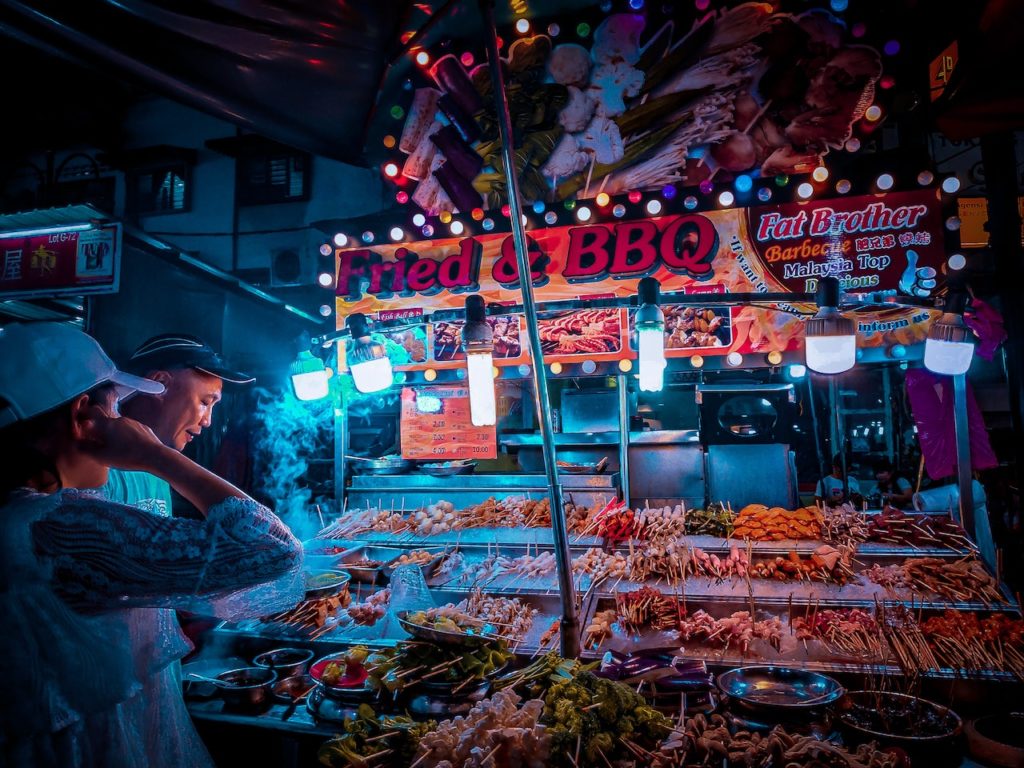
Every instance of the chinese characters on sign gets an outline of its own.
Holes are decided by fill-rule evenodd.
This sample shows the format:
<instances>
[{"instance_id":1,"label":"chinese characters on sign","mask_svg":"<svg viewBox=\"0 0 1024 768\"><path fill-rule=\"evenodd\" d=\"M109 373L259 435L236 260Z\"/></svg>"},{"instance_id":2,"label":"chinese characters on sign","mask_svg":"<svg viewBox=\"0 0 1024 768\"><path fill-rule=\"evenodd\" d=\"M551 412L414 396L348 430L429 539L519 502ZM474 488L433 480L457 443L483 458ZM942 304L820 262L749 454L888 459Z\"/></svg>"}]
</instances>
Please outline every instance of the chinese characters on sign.
<instances>
[{"instance_id":1,"label":"chinese characters on sign","mask_svg":"<svg viewBox=\"0 0 1024 768\"><path fill-rule=\"evenodd\" d=\"M120 268L121 232L120 224L111 224L98 229L90 229L25 236L6 236L0 233L0 248L3 254L2 270L0 270L0 297L7 299L68 294L74 295L117 292Z\"/></svg>"}]
</instances>

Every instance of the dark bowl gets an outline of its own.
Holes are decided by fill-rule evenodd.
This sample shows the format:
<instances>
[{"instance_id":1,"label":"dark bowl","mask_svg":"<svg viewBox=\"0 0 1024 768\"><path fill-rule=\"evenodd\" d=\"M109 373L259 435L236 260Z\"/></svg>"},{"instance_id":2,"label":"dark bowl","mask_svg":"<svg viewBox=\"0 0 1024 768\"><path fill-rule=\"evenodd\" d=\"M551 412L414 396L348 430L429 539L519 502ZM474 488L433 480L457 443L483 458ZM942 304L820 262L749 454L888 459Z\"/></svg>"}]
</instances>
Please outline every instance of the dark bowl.
<instances>
[{"instance_id":1,"label":"dark bowl","mask_svg":"<svg viewBox=\"0 0 1024 768\"><path fill-rule=\"evenodd\" d=\"M275 670L278 674L279 679L287 678L292 676L304 674L314 655L312 650L297 648L281 648L259 654L253 660L253 666Z\"/></svg>"},{"instance_id":2,"label":"dark bowl","mask_svg":"<svg viewBox=\"0 0 1024 768\"><path fill-rule=\"evenodd\" d=\"M216 677L227 685L218 686L218 693L228 706L250 709L261 709L270 705L272 698L274 685L278 678L277 672L271 669L258 667L249 667L223 672Z\"/></svg>"},{"instance_id":3,"label":"dark bowl","mask_svg":"<svg viewBox=\"0 0 1024 768\"><path fill-rule=\"evenodd\" d=\"M848 693L838 708L838 719L847 739L854 743L876 741L883 746L897 747L905 751L914 765L960 765L962 719L949 708L924 699L888 691L854 691ZM879 705L889 705L892 710L888 722L883 721L879 711ZM918 729L919 736L909 732L912 725Z\"/></svg>"},{"instance_id":4,"label":"dark bowl","mask_svg":"<svg viewBox=\"0 0 1024 768\"><path fill-rule=\"evenodd\" d=\"M1003 768L1021 768L1024 764L1024 712L1007 712L982 717L969 721L965 727L969 752L972 757L985 763Z\"/></svg>"}]
</instances>

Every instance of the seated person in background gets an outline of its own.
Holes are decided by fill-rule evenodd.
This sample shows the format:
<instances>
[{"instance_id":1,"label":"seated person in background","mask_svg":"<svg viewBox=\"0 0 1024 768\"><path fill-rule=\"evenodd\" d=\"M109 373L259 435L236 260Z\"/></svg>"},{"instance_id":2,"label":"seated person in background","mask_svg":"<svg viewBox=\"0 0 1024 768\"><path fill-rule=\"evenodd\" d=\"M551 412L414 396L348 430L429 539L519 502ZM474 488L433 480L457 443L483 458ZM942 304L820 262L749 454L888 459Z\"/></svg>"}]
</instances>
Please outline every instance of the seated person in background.
<instances>
[{"instance_id":1,"label":"seated person in background","mask_svg":"<svg viewBox=\"0 0 1024 768\"><path fill-rule=\"evenodd\" d=\"M842 470L842 457L838 453L832 459L832 473L818 481L815 493L816 504L830 506L838 506L848 499L844 497L844 486ZM847 486L850 498L860 495L859 483L854 477L848 477Z\"/></svg>"},{"instance_id":2,"label":"seated person in background","mask_svg":"<svg viewBox=\"0 0 1024 768\"><path fill-rule=\"evenodd\" d=\"M870 495L879 495L883 507L887 505L899 509L909 506L912 500L913 490L911 483L901 476L895 474L891 461L886 457L876 461L873 468L876 480L876 484Z\"/></svg>"}]
</instances>

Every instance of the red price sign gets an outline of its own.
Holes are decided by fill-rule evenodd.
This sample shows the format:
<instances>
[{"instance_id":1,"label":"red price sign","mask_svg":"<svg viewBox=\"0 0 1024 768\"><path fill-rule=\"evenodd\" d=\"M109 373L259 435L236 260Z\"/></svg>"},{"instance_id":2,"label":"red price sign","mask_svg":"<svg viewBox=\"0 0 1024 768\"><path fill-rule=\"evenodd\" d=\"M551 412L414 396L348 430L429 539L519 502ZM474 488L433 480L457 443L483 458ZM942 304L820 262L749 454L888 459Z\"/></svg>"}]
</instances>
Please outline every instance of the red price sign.
<instances>
[{"instance_id":1,"label":"red price sign","mask_svg":"<svg viewBox=\"0 0 1024 768\"><path fill-rule=\"evenodd\" d=\"M497 457L496 426L480 427L474 426L471 421L468 385L443 385L441 386L407 387L402 389L401 412L401 446L403 459L426 461L441 461L459 459L492 459Z\"/></svg>"}]
</instances>

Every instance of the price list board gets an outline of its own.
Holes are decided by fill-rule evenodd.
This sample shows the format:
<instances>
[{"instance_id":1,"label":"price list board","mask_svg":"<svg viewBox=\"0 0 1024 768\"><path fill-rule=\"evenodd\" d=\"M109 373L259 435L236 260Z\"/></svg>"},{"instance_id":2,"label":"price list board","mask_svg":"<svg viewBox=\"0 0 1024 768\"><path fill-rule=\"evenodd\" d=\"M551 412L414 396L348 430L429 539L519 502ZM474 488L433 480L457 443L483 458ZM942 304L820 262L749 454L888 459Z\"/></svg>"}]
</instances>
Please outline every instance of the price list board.
<instances>
[{"instance_id":1,"label":"price list board","mask_svg":"<svg viewBox=\"0 0 1024 768\"><path fill-rule=\"evenodd\" d=\"M402 457L409 460L440 461L463 459L492 459L497 457L496 429L494 425L482 427L473 426L471 419L468 386L462 385L406 387L402 389L401 413L401 447Z\"/></svg>"}]
</instances>

